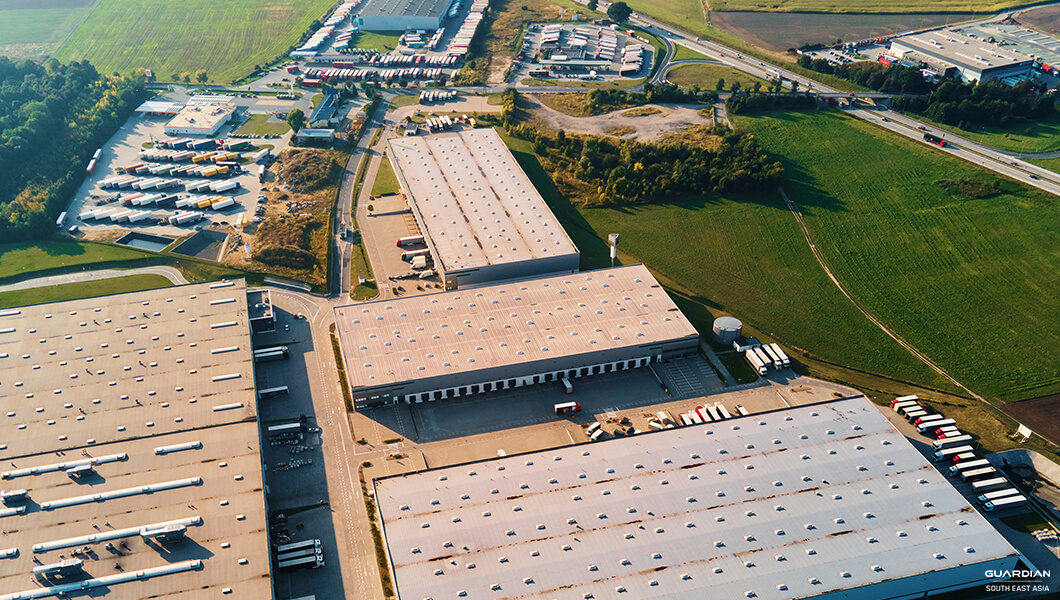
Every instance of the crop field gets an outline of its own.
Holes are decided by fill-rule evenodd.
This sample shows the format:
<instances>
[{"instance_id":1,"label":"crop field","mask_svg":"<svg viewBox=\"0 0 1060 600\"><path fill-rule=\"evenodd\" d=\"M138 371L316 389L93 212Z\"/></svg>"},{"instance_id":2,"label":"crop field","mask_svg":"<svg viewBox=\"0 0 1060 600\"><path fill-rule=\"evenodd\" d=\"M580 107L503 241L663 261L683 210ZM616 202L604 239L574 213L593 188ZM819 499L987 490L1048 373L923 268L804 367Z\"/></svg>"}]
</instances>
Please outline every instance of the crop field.
<instances>
[{"instance_id":1,"label":"crop field","mask_svg":"<svg viewBox=\"0 0 1060 600\"><path fill-rule=\"evenodd\" d=\"M992 399L1011 401L1060 392L1060 367L1044 349L1060 344L1060 249L1060 204L1054 196L994 176L967 163L830 110L821 113L777 114L755 118L735 118L735 125L749 129L766 149L780 156L786 170L785 191L801 207L806 223L834 272L851 293L883 322L977 393ZM999 192L977 198L948 183L961 180L999 185ZM851 157L872 157L869 162Z\"/></svg>"},{"instance_id":2,"label":"crop field","mask_svg":"<svg viewBox=\"0 0 1060 600\"><path fill-rule=\"evenodd\" d=\"M100 0L89 16L69 37L55 55L62 61L88 59L102 72L128 73L140 68L153 69L160 81L170 81L173 74L206 70L210 81L226 83L246 75L257 65L269 62L296 43L314 20L319 18L334 4L333 0L262 0L258 2L217 2L209 0L187 0L180 2L165 0Z\"/></svg>"},{"instance_id":3,"label":"crop field","mask_svg":"<svg viewBox=\"0 0 1060 600\"><path fill-rule=\"evenodd\" d=\"M0 53L13 59L38 57L52 54L89 12L97 0L44 0L37 2L30 0L6 0L0 4Z\"/></svg>"},{"instance_id":4,"label":"crop field","mask_svg":"<svg viewBox=\"0 0 1060 600\"><path fill-rule=\"evenodd\" d=\"M992 2L978 2L974 0L894 0L890 2L884 2L880 0L709 0L712 11L754 11L852 13L867 13L976 12L981 14L998 12L1005 9L1033 4L1034 2L1026 0L996 0Z\"/></svg>"},{"instance_id":5,"label":"crop field","mask_svg":"<svg viewBox=\"0 0 1060 600\"><path fill-rule=\"evenodd\" d=\"M705 90L714 90L719 79L724 79L724 89L729 90L733 83L739 82L742 89L746 90L751 88L756 82L767 88L770 83L727 66L701 63L681 65L673 68L666 75L667 80L681 87L687 88L695 86Z\"/></svg>"},{"instance_id":6,"label":"crop field","mask_svg":"<svg viewBox=\"0 0 1060 600\"><path fill-rule=\"evenodd\" d=\"M506 138L516 157L586 259L599 266L608 264L607 233L620 232L621 263L643 262L688 293L674 299L702 333L709 331L714 316L721 311L731 312L760 331L831 362L938 388L948 387L936 375L868 321L836 290L816 263L794 219L776 192L749 198L700 199L676 204L577 209L559 193L525 141Z\"/></svg>"},{"instance_id":7,"label":"crop field","mask_svg":"<svg viewBox=\"0 0 1060 600\"><path fill-rule=\"evenodd\" d=\"M29 289L0 292L0 308L62 301L167 287L174 285L168 279L160 275L148 274L140 274L102 280L73 283Z\"/></svg>"}]
</instances>

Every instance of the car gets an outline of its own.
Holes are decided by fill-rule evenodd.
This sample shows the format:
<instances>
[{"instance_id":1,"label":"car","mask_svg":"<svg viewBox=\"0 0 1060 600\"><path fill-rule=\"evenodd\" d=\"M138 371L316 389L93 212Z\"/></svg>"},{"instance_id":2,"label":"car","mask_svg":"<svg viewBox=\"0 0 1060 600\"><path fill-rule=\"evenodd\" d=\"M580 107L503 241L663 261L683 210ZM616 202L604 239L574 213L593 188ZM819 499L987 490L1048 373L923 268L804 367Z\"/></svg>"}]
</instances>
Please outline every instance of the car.
<instances>
[{"instance_id":1,"label":"car","mask_svg":"<svg viewBox=\"0 0 1060 600\"><path fill-rule=\"evenodd\" d=\"M289 324L285 324L284 326L284 330L287 331L289 331Z\"/></svg>"},{"instance_id":2,"label":"car","mask_svg":"<svg viewBox=\"0 0 1060 600\"><path fill-rule=\"evenodd\" d=\"M1040 178L1036 175L1032 174L1031 173L1030 178L1034 180L1039 180Z\"/></svg>"},{"instance_id":3,"label":"car","mask_svg":"<svg viewBox=\"0 0 1060 600\"><path fill-rule=\"evenodd\" d=\"M918 126L917 128L918 130L927 131L927 128L923 126Z\"/></svg>"},{"instance_id":4,"label":"car","mask_svg":"<svg viewBox=\"0 0 1060 600\"><path fill-rule=\"evenodd\" d=\"M263 220L264 219L260 216L256 216L252 218L252 222L255 223L261 223Z\"/></svg>"},{"instance_id":5,"label":"car","mask_svg":"<svg viewBox=\"0 0 1060 600\"><path fill-rule=\"evenodd\" d=\"M296 315L296 319L301 320L305 320L305 317L303 313L299 313Z\"/></svg>"},{"instance_id":6,"label":"car","mask_svg":"<svg viewBox=\"0 0 1060 600\"><path fill-rule=\"evenodd\" d=\"M882 120L884 122L890 122L890 119L886 117L883 117Z\"/></svg>"}]
</instances>

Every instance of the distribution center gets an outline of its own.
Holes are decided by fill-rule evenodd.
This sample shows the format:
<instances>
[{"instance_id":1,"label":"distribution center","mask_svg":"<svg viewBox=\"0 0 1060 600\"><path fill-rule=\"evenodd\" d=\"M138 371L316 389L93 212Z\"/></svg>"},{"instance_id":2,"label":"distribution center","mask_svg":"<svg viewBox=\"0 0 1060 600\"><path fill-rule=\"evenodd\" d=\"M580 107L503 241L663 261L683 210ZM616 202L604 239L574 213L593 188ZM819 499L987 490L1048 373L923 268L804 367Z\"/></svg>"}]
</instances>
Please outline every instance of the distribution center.
<instances>
[{"instance_id":1,"label":"distribution center","mask_svg":"<svg viewBox=\"0 0 1060 600\"><path fill-rule=\"evenodd\" d=\"M454 0L369 0L355 18L357 24L366 30L379 31L434 30L440 28Z\"/></svg>"},{"instance_id":2,"label":"distribution center","mask_svg":"<svg viewBox=\"0 0 1060 600\"><path fill-rule=\"evenodd\" d=\"M396 137L388 140L388 156L447 290L465 285L555 273L573 273L579 268L579 252L541 196L531 183L495 130L490 128L427 136Z\"/></svg>"},{"instance_id":3,"label":"distribution center","mask_svg":"<svg viewBox=\"0 0 1060 600\"><path fill-rule=\"evenodd\" d=\"M860 397L640 435L376 479L374 486L398 597L407 600L455 598L745 598L777 600L825 596L859 599L914 598L990 583L1025 559L931 466L867 399Z\"/></svg>"},{"instance_id":4,"label":"distribution center","mask_svg":"<svg viewBox=\"0 0 1060 600\"><path fill-rule=\"evenodd\" d=\"M934 65L943 77L954 71L965 81L1001 80L1010 77L1025 77L1030 75L1034 59L1008 50L1003 50L982 40L949 30L940 30L911 34L895 38L891 42L891 49L894 54L914 64L919 61Z\"/></svg>"},{"instance_id":5,"label":"distribution center","mask_svg":"<svg viewBox=\"0 0 1060 600\"><path fill-rule=\"evenodd\" d=\"M651 362L696 352L699 335L643 264L622 267L484 286L471 289L356 304L335 309L338 336L356 408L399 402L424 402L645 366Z\"/></svg>"},{"instance_id":6,"label":"distribution center","mask_svg":"<svg viewBox=\"0 0 1060 600\"><path fill-rule=\"evenodd\" d=\"M241 279L0 310L0 392L4 407L4 434L0 438L3 536L0 540L0 599L41 598L96 589L123 598L199 598L208 597L271 598L270 567L246 286Z\"/></svg>"}]
</instances>

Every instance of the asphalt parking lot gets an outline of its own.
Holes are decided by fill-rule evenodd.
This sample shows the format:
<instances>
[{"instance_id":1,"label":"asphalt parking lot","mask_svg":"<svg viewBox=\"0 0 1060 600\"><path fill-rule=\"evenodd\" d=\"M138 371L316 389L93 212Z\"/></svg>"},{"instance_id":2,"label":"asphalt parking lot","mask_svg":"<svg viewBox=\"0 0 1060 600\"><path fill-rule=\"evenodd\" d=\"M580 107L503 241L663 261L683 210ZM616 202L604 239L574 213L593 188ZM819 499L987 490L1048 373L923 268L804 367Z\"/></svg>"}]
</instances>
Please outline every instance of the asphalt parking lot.
<instances>
[{"instance_id":1,"label":"asphalt parking lot","mask_svg":"<svg viewBox=\"0 0 1060 600\"><path fill-rule=\"evenodd\" d=\"M399 296L442 290L437 274L424 280L409 275L413 272L410 263L401 260L403 252L426 249L426 244L410 245L399 247L395 244L398 238L421 235L419 228L402 194L398 193L390 195L373 198L371 202L373 209L367 218L360 221L361 233L365 243L373 245L377 251L372 266L377 278L382 281L391 281L391 289ZM392 281L390 277L406 277L410 278ZM388 160L384 155L380 160Z\"/></svg>"},{"instance_id":2,"label":"asphalt parking lot","mask_svg":"<svg viewBox=\"0 0 1060 600\"><path fill-rule=\"evenodd\" d=\"M274 568L274 589L280 598L294 598L315 593L318 598L340 598L344 593L331 505L326 501L329 497L328 481L321 450L323 439L318 430L310 388L306 355L315 351L309 323L277 308L277 332L254 335L256 348L284 345L290 349L289 359L258 364L255 368L258 390L287 385L289 394L259 400L258 408L263 431L262 455L265 463L268 506L271 516L282 510L289 513L285 520L270 519L270 541L273 545L315 539L321 540L325 563L323 568L302 571L282 572ZM303 414L306 418L308 433L298 436L277 437L266 432L269 426L299 419Z\"/></svg>"}]
</instances>

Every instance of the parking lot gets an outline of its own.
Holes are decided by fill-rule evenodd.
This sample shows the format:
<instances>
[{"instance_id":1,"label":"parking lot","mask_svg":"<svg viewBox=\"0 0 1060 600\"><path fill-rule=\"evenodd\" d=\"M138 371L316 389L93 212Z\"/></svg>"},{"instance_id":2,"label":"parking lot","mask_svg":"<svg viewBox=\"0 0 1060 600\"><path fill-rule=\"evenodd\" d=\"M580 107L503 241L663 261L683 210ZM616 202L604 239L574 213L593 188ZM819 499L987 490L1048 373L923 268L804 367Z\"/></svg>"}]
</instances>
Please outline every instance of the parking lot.
<instances>
[{"instance_id":1,"label":"parking lot","mask_svg":"<svg viewBox=\"0 0 1060 600\"><path fill-rule=\"evenodd\" d=\"M551 70L551 75L538 78L551 79L571 79L588 78L591 71L597 73L592 79L596 81L616 81L622 79L633 79L646 76L650 69L654 59L654 49L651 45L635 39L621 31L614 31L617 42L617 51L613 60L607 67L589 66L579 66L576 57L571 57L571 65L543 65L532 61L542 54L542 25L530 25L525 35L522 49L513 64L511 81L518 81L522 78L530 76L530 70L545 68ZM643 52L640 71L620 77L619 71L622 65L622 48L631 43L642 46ZM575 28L586 29L598 32L607 28L585 23L571 23L562 25L561 45L554 49L558 52L570 52L563 44L569 39ZM584 49L587 59L593 59L598 48L591 39ZM552 50L554 45L548 45Z\"/></svg>"}]
</instances>

